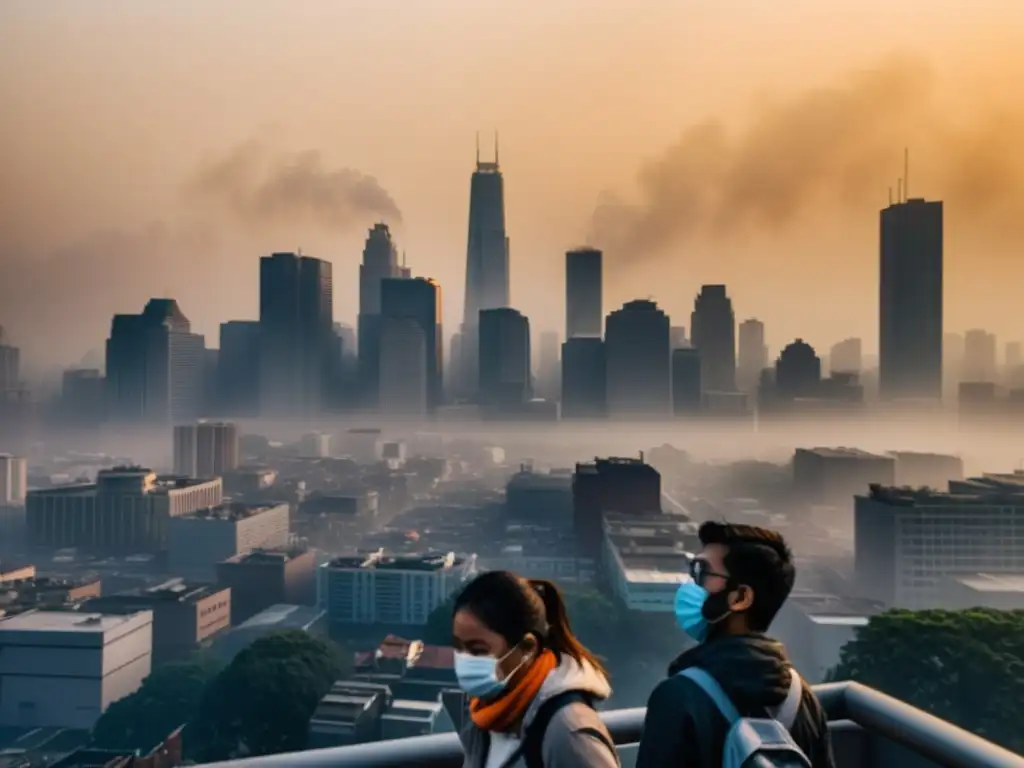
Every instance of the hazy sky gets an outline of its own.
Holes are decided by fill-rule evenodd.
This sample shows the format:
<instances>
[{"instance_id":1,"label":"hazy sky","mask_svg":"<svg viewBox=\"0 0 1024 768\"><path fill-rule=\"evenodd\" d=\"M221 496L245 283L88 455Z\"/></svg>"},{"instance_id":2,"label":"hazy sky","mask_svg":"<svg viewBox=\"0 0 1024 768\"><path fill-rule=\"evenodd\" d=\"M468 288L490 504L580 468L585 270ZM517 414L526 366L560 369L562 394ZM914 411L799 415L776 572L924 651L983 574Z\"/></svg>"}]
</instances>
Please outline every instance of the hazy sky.
<instances>
[{"instance_id":1,"label":"hazy sky","mask_svg":"<svg viewBox=\"0 0 1024 768\"><path fill-rule=\"evenodd\" d=\"M461 315L469 186L475 131L500 130L512 254L512 300L539 329L564 329L563 251L586 240L608 248L607 310L637 296L652 296L684 326L701 283L727 282L739 319L755 315L766 322L773 353L798 334L820 347L854 334L877 346L877 212L902 169L902 146L911 145L911 193L947 199L947 328L988 327L1004 340L1024 335L1015 322L1024 270L1024 106L1019 103L1024 7L1018 0L742 0L544 0L323 0L66 0L3 0L0 17L0 320L34 360L72 361L103 344L113 312L137 312L149 295L173 295L213 345L221 320L256 317L259 255L298 248L334 262L337 319L355 321L357 265L365 232L378 218L390 222L414 272L441 280L449 332Z\"/></svg>"}]
</instances>

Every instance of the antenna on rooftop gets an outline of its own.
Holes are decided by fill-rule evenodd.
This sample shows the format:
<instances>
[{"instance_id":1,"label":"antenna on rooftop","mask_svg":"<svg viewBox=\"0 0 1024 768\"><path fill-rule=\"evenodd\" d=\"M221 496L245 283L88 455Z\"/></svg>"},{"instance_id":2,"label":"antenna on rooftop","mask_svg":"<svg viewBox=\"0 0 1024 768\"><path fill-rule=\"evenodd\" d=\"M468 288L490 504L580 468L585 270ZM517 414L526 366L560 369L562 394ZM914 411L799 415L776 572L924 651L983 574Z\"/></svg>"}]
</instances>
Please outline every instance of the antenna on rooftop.
<instances>
[{"instance_id":1,"label":"antenna on rooftop","mask_svg":"<svg viewBox=\"0 0 1024 768\"><path fill-rule=\"evenodd\" d=\"M897 184L897 202L903 202L903 178L899 178Z\"/></svg>"},{"instance_id":2,"label":"antenna on rooftop","mask_svg":"<svg viewBox=\"0 0 1024 768\"><path fill-rule=\"evenodd\" d=\"M402 266L405 267L407 266L406 259L406 252L404 248L402 251Z\"/></svg>"},{"instance_id":3,"label":"antenna on rooftop","mask_svg":"<svg viewBox=\"0 0 1024 768\"><path fill-rule=\"evenodd\" d=\"M480 134L479 129L476 133L476 164L479 165L480 163Z\"/></svg>"},{"instance_id":4,"label":"antenna on rooftop","mask_svg":"<svg viewBox=\"0 0 1024 768\"><path fill-rule=\"evenodd\" d=\"M888 190L888 202L891 207L893 204L893 190L891 185Z\"/></svg>"},{"instance_id":5,"label":"antenna on rooftop","mask_svg":"<svg viewBox=\"0 0 1024 768\"><path fill-rule=\"evenodd\" d=\"M495 166L499 166L499 135L496 129L494 136L494 162Z\"/></svg>"},{"instance_id":6,"label":"antenna on rooftop","mask_svg":"<svg viewBox=\"0 0 1024 768\"><path fill-rule=\"evenodd\" d=\"M905 146L904 157L904 175L903 179L904 193L904 202L909 198L909 148Z\"/></svg>"}]
</instances>

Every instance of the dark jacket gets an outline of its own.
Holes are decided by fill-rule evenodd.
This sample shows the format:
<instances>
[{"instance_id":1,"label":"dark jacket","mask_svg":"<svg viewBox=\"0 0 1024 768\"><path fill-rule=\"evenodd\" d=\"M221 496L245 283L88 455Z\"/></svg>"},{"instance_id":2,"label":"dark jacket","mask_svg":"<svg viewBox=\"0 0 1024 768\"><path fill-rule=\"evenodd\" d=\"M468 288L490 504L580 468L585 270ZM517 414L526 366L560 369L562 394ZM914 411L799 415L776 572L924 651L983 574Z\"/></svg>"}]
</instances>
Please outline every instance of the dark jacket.
<instances>
[{"instance_id":1,"label":"dark jacket","mask_svg":"<svg viewBox=\"0 0 1024 768\"><path fill-rule=\"evenodd\" d=\"M706 693L689 679L677 676L680 671L689 667L699 667L714 677L744 717L766 717L767 709L781 704L788 691L791 669L783 645L761 634L713 639L685 652L670 665L667 679L658 685L650 696L635 768L721 768L728 724ZM809 685L804 683L801 706L790 734L812 762L813 768L835 768L825 714Z\"/></svg>"}]
</instances>

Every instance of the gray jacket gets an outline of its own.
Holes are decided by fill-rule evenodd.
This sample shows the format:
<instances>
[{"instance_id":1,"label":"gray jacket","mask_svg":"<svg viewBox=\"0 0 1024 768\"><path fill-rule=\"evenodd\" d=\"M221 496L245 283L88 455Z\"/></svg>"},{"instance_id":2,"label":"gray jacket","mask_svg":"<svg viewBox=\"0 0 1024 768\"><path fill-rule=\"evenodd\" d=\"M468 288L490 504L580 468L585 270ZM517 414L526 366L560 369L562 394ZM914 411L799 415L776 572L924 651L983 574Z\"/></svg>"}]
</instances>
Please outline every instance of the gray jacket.
<instances>
[{"instance_id":1,"label":"gray jacket","mask_svg":"<svg viewBox=\"0 0 1024 768\"><path fill-rule=\"evenodd\" d=\"M610 747L612 740L604 724L592 708L583 703L569 703L554 714L546 730L541 750L544 768L619 768L618 756ZM607 699L611 692L607 679L587 663L582 665L564 655L559 667L552 671L524 716L521 734L533 719L544 702L557 695L570 691L579 691L589 694L596 701ZM460 734L465 756L463 768L485 768L490 741L489 734L477 727L470 721ZM525 762L520 758L501 768L524 768Z\"/></svg>"}]
</instances>

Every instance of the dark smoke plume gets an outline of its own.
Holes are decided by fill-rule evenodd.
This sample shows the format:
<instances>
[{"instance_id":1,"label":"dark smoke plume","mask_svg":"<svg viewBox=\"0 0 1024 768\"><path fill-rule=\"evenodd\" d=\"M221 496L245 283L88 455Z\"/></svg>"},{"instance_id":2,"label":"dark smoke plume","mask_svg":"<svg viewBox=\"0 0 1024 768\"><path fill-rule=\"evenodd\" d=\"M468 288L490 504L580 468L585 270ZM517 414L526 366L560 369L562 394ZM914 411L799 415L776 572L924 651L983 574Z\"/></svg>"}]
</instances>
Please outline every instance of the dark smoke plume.
<instances>
[{"instance_id":1,"label":"dark smoke plume","mask_svg":"<svg viewBox=\"0 0 1024 768\"><path fill-rule=\"evenodd\" d=\"M354 226L364 226L369 217L378 216L395 223L401 220L401 214L394 200L375 178L349 168L334 169L326 168L318 151L310 151L291 154L275 154L262 144L251 142L239 146L225 156L204 165L186 189L201 202L218 205L245 225L273 227L277 225L312 224L326 230L345 231Z\"/></svg>"},{"instance_id":2,"label":"dark smoke plume","mask_svg":"<svg viewBox=\"0 0 1024 768\"><path fill-rule=\"evenodd\" d=\"M736 130L714 119L688 127L664 153L643 165L637 175L637 202L630 202L605 193L592 215L590 240L608 250L613 260L655 258L686 241L719 242L746 235L779 232L838 215L866 221L887 202L887 189L903 171L903 149L909 145L914 163L911 173L911 194L944 199L975 229L1024 234L1024 153L1021 148L1024 113L1016 104L1003 109L982 104L975 110L945 110L934 94L932 71L919 61L896 57L869 71L858 72L832 87L812 89L787 100L761 105L745 128Z\"/></svg>"}]
</instances>

